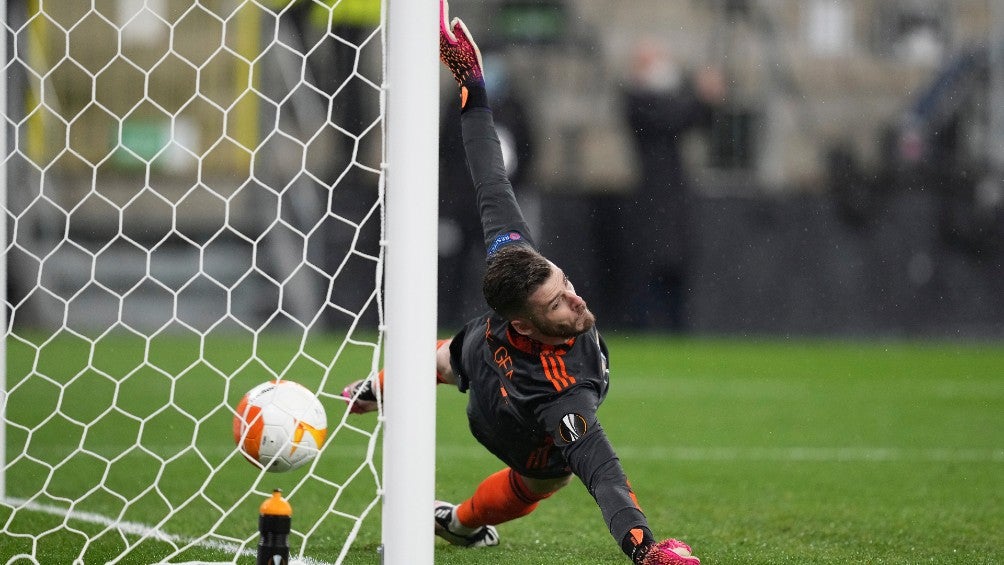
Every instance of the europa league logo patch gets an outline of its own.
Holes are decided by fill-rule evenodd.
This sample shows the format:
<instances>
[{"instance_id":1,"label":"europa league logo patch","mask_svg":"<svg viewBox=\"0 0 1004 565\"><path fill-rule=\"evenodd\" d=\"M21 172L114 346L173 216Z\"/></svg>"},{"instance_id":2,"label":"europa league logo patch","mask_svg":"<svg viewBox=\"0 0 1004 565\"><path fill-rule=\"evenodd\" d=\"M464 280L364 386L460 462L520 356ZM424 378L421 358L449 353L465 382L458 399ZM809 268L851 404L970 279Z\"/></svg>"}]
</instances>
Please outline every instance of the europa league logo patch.
<instances>
[{"instance_id":1,"label":"europa league logo patch","mask_svg":"<svg viewBox=\"0 0 1004 565\"><path fill-rule=\"evenodd\" d=\"M562 419L559 428L559 433L562 439L568 443L573 443L586 433L587 429L587 424L584 418L577 414L567 414Z\"/></svg>"}]
</instances>

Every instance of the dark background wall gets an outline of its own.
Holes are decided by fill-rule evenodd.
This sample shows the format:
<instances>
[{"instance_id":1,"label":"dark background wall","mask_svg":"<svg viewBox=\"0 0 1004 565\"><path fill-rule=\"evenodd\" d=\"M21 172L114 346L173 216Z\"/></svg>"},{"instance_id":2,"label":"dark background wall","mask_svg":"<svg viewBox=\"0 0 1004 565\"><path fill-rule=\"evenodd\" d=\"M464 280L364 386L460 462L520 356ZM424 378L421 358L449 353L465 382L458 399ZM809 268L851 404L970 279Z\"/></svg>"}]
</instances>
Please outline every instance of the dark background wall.
<instances>
[{"instance_id":1,"label":"dark background wall","mask_svg":"<svg viewBox=\"0 0 1004 565\"><path fill-rule=\"evenodd\" d=\"M943 200L931 191L902 191L887 197L868 221L847 222L840 205L825 195L786 196L782 198L697 197L693 208L694 256L689 273L689 331L713 334L780 334L1004 337L1004 254L991 234L979 244L954 240L944 229ZM630 219L620 218L621 197L597 195L578 198L544 196L542 207L547 220L542 240L545 252L563 267L606 327L632 328L631 313L639 297L626 294L620 281L632 273L624 271L625 239L631 237Z\"/></svg>"}]
</instances>

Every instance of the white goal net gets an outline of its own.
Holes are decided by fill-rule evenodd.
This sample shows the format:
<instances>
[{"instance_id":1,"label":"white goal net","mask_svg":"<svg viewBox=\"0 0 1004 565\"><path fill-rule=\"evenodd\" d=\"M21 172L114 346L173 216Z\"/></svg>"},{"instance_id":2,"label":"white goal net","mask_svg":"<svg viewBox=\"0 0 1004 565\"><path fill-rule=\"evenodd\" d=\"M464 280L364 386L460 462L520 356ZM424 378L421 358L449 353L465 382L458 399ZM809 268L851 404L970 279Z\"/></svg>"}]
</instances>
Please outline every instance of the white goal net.
<instances>
[{"instance_id":1,"label":"white goal net","mask_svg":"<svg viewBox=\"0 0 1004 565\"><path fill-rule=\"evenodd\" d=\"M378 0L7 0L4 17L3 164L4 362L0 435L0 562L64 563L244 562L256 551L259 504L277 487L293 506L292 554L305 562L374 562L380 544L382 414L348 417L340 392L345 383L374 373L383 362L384 154L384 26ZM302 469L282 474L258 471L235 448L231 428L235 404L252 386L271 379L291 379L317 392L328 414L328 439L321 456Z\"/></svg>"}]
</instances>

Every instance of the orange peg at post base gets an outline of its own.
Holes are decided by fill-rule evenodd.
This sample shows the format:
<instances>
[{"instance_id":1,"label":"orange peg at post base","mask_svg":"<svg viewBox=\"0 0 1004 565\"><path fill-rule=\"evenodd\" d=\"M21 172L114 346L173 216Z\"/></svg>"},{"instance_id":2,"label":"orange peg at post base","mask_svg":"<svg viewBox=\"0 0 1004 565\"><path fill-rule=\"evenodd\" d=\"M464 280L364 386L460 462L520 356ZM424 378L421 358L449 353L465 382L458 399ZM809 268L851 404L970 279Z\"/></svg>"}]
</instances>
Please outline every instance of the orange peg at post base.
<instances>
[{"instance_id":1,"label":"orange peg at post base","mask_svg":"<svg viewBox=\"0 0 1004 565\"><path fill-rule=\"evenodd\" d=\"M270 497L261 504L259 512L259 528L260 538L258 546L257 565L288 565L289 559L288 535L291 530L291 520L292 508L288 501L281 496L281 489L275 489Z\"/></svg>"}]
</instances>

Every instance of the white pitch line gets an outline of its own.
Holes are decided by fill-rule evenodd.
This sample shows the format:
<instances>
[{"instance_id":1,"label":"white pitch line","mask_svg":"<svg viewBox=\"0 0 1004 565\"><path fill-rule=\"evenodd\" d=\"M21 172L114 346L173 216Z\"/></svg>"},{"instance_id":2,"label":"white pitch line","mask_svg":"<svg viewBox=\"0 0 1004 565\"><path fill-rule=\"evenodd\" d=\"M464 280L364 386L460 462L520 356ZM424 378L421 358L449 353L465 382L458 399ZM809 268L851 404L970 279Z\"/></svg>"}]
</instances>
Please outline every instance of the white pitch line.
<instances>
[{"instance_id":1,"label":"white pitch line","mask_svg":"<svg viewBox=\"0 0 1004 565\"><path fill-rule=\"evenodd\" d=\"M738 461L797 462L801 461L816 462L935 462L1004 463L1004 449L952 448L847 447L747 447L627 446L615 446L615 452L624 459L647 461ZM489 459L493 457L485 450L470 446L437 446L437 456L449 459Z\"/></svg>"},{"instance_id":2,"label":"white pitch line","mask_svg":"<svg viewBox=\"0 0 1004 565\"><path fill-rule=\"evenodd\" d=\"M135 522L116 520L101 514L85 511L74 511L54 505L38 503L18 498L5 498L0 500L3 505L56 516L82 522L104 526L111 526L123 533L140 537L145 536L151 539L168 543L174 546L192 544L203 548L246 557L255 557L257 553L249 549L243 549L237 544L215 540L207 540L192 538L170 534L145 524ZM307 558L290 559L290 565L333 565L325 562ZM232 561L216 562L196 561L177 562L175 565L220 565L234 562Z\"/></svg>"},{"instance_id":3,"label":"white pitch line","mask_svg":"<svg viewBox=\"0 0 1004 565\"><path fill-rule=\"evenodd\" d=\"M693 447L623 446L615 449L619 456L629 460L690 461L714 461L863 462L947 462L1004 463L1004 449L950 448L845 447ZM203 548L248 556L254 556L255 552L230 543L213 540L200 540L169 534L145 524L116 520L96 513L70 510L66 508L14 498L7 498L0 501L5 505L105 526L111 526L127 534L142 536L176 545L192 543ZM437 456L453 459L492 459L489 453L474 446L438 446ZM291 565L332 565L325 562L306 558L291 561ZM195 565L195 561L183 565ZM197 562L203 565L209 562Z\"/></svg>"},{"instance_id":4,"label":"white pitch line","mask_svg":"<svg viewBox=\"0 0 1004 565\"><path fill-rule=\"evenodd\" d=\"M953 461L999 463L1004 462L1004 449L921 448L871 447L669 447L665 448L629 446L623 449L617 449L618 454L630 459L644 459L702 461L782 461L797 462L802 461L817 462L949 462Z\"/></svg>"}]
</instances>

